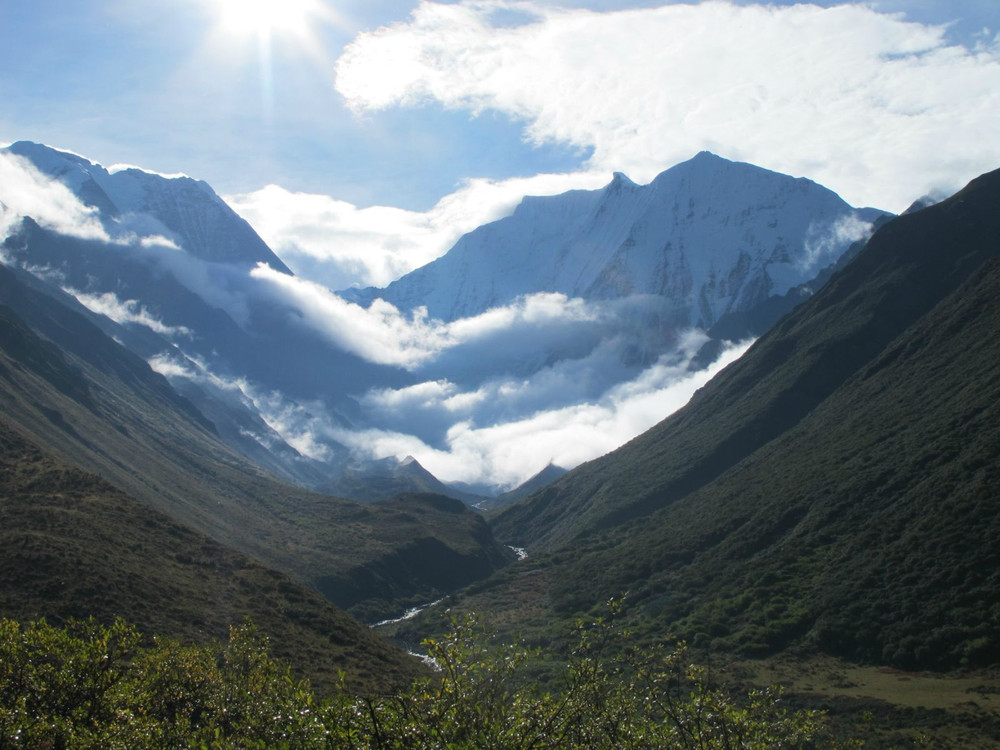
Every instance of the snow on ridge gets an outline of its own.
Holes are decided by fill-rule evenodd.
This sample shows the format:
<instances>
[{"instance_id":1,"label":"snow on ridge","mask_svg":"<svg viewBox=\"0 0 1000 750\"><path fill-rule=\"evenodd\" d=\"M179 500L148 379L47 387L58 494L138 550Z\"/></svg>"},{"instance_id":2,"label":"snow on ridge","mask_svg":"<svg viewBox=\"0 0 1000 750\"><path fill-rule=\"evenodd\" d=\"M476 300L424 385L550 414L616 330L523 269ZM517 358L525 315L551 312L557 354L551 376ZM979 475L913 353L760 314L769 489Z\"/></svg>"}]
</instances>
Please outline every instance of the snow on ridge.
<instances>
[{"instance_id":1,"label":"snow on ridge","mask_svg":"<svg viewBox=\"0 0 1000 750\"><path fill-rule=\"evenodd\" d=\"M686 324L708 328L725 312L750 308L767 296L782 294L810 277L841 254L853 240L838 229L846 220L863 216L831 191L807 179L792 177L704 152L666 171L642 187L619 172L603 189L524 199L511 215L464 235L446 255L390 284L384 290L365 290L358 298L382 298L404 311L426 306L431 316L447 320L472 316L526 294L549 291L590 300L618 298L635 294L661 295L688 310Z\"/></svg>"},{"instance_id":2,"label":"snow on ridge","mask_svg":"<svg viewBox=\"0 0 1000 750\"><path fill-rule=\"evenodd\" d=\"M254 231L207 183L184 175L164 175L150 170L119 165L108 169L81 156L27 141L12 144L8 151L29 160L38 170L66 186L86 204L98 208L108 226L120 221L127 225L154 225L155 232L169 238L189 253L209 262L241 263L253 266L262 262L285 273L292 273Z\"/></svg>"},{"instance_id":3,"label":"snow on ridge","mask_svg":"<svg viewBox=\"0 0 1000 750\"><path fill-rule=\"evenodd\" d=\"M106 167L106 171L112 175L125 171L135 171L140 172L168 180L183 179L195 180L190 176L183 172L173 173L163 173L155 170L124 163L119 163Z\"/></svg>"}]
</instances>

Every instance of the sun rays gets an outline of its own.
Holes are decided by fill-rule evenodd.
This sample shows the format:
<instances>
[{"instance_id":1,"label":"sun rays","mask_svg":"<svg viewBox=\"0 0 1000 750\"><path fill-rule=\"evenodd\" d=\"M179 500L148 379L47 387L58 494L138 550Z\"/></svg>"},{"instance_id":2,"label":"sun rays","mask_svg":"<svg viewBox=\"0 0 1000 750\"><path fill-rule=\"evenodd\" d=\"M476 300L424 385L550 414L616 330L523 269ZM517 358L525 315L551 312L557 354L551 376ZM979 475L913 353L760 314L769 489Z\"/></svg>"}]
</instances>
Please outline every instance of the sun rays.
<instances>
[{"instance_id":1,"label":"sun rays","mask_svg":"<svg viewBox=\"0 0 1000 750\"><path fill-rule=\"evenodd\" d=\"M318 0L212 0L217 6L220 26L226 33L239 36L243 35L274 36L282 33L304 38L310 33L311 25L320 16L324 14L324 8Z\"/></svg>"},{"instance_id":2,"label":"sun rays","mask_svg":"<svg viewBox=\"0 0 1000 750\"><path fill-rule=\"evenodd\" d=\"M328 28L341 26L341 20L327 0L205 0L211 9L214 20L207 38L208 46L215 58L224 61L230 70L255 64L259 72L262 120L272 123L282 83L280 69L283 64L295 59L320 69L332 68L333 62L325 50L323 35Z\"/></svg>"}]
</instances>

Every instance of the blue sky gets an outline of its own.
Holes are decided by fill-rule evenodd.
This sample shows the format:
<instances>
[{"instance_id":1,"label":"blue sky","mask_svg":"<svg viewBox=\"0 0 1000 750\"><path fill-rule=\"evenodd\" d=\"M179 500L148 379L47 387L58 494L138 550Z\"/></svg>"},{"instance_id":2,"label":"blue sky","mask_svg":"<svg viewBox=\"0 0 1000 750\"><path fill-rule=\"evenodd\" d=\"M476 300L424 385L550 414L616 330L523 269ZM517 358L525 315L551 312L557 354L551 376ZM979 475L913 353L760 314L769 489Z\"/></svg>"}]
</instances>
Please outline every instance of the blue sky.
<instances>
[{"instance_id":1,"label":"blue sky","mask_svg":"<svg viewBox=\"0 0 1000 750\"><path fill-rule=\"evenodd\" d=\"M248 191L273 182L295 190L327 193L361 205L384 204L417 209L428 208L468 175L501 178L576 167L578 151L554 146L533 149L522 141L520 125L499 112L470 120L468 113L431 105L419 110L393 110L362 118L353 115L334 87L334 61L358 33L406 19L418 3L398 0L332 0L323 3L333 17L315 14L308 29L323 57L309 54L296 34L276 31L270 36L272 99L267 103L261 74L260 41L255 34L222 30L217 0L31 0L2 0L0 7L0 95L5 103L0 118L0 140L34 139L81 153L105 164L125 162L168 173L183 172L205 179L221 192Z\"/></svg>"},{"instance_id":2,"label":"blue sky","mask_svg":"<svg viewBox=\"0 0 1000 750\"><path fill-rule=\"evenodd\" d=\"M383 283L443 253L460 233L509 211L521 195L599 186L617 169L642 182L702 149L817 180L852 202L898 211L925 191L951 191L983 171L1000 166L1000 44L1000 4L992 0L875 0L865 3L639 2L624 0L464 0L450 3L407 0L279 0L265 31L246 22L250 5L268 0L243 0L242 23L233 21L227 0L0 0L0 141L35 140L83 154L108 166L121 162L205 179L243 213L296 271L334 287Z\"/></svg>"}]
</instances>

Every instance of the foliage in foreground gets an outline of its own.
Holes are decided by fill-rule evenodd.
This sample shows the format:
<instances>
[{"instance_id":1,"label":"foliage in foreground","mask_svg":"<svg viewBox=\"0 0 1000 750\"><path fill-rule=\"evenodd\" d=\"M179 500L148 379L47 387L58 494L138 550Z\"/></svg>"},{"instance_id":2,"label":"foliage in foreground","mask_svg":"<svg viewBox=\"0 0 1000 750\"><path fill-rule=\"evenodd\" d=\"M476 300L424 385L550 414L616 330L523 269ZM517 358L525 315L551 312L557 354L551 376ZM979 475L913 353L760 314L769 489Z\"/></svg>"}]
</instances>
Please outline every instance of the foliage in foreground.
<instances>
[{"instance_id":1,"label":"foliage in foreground","mask_svg":"<svg viewBox=\"0 0 1000 750\"><path fill-rule=\"evenodd\" d=\"M566 658L560 689L545 693L525 674L536 654L518 646L491 646L488 634L468 617L443 639L424 643L441 671L396 696L360 697L341 691L320 703L305 683L294 683L287 670L268 657L266 640L248 623L232 629L228 645L186 646L164 639L144 648L138 631L121 621L107 628L91 620L54 628L43 621L22 626L10 620L0 621L0 748L62 749L239 748L504 750L681 748L685 750L776 748L837 748L818 712L785 710L776 691L754 691L736 701L728 692L708 686L704 670L686 664L684 648L631 651L620 642L621 632L601 618L580 627L579 645Z\"/></svg>"}]
</instances>

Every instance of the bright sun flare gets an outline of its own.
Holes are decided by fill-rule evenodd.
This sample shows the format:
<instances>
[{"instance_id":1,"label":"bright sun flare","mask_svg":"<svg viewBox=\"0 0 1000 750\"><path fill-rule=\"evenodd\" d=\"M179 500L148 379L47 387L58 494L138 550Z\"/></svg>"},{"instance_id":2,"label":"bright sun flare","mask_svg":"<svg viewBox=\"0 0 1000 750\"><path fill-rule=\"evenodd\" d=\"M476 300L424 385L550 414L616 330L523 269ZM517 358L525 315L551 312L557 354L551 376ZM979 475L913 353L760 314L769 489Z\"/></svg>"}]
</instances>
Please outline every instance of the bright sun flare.
<instances>
[{"instance_id":1,"label":"bright sun flare","mask_svg":"<svg viewBox=\"0 0 1000 750\"><path fill-rule=\"evenodd\" d=\"M318 0L215 0L220 11L222 27L229 32L236 34L269 34L273 32L283 32L299 34L306 34L311 16L319 12Z\"/></svg>"}]
</instances>

